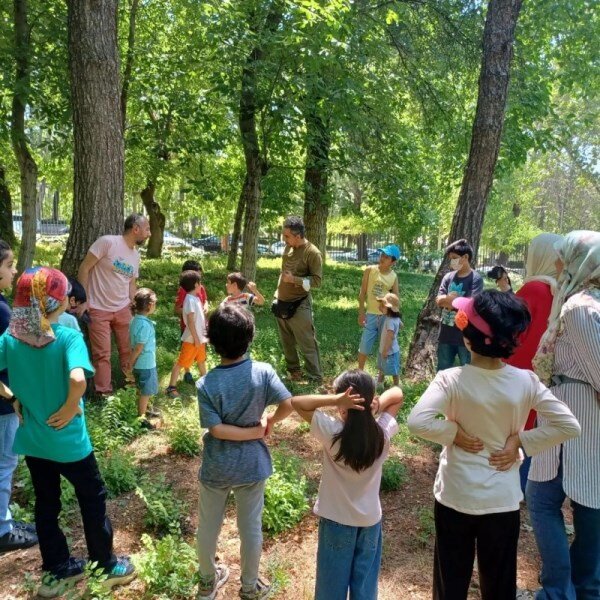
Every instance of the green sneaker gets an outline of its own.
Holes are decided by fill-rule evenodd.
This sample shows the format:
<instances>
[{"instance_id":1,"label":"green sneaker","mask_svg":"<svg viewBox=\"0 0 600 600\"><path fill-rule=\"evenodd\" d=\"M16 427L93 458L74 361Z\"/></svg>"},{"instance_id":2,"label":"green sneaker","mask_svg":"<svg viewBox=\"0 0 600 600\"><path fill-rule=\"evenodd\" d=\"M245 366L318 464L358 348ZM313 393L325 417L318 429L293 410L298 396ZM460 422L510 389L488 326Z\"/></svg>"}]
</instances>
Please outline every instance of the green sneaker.
<instances>
[{"instance_id":1,"label":"green sneaker","mask_svg":"<svg viewBox=\"0 0 600 600\"><path fill-rule=\"evenodd\" d=\"M248 591L244 591L243 588L240 589L239 594L241 600L261 600L265 599L269 597L272 591L272 586L265 581L259 578L255 586L254 590Z\"/></svg>"},{"instance_id":2,"label":"green sneaker","mask_svg":"<svg viewBox=\"0 0 600 600\"><path fill-rule=\"evenodd\" d=\"M210 581L208 580L203 581L201 576L197 597L197 600L213 600L216 598L218 591L227 581L229 577L229 570L227 566L220 564L222 565L217 565L215 575Z\"/></svg>"},{"instance_id":3,"label":"green sneaker","mask_svg":"<svg viewBox=\"0 0 600 600\"><path fill-rule=\"evenodd\" d=\"M106 589L110 589L116 586L127 584L136 578L137 574L133 565L131 562L129 557L125 556L117 557L117 563L112 568L108 574L107 579L103 581L101 585Z\"/></svg>"}]
</instances>

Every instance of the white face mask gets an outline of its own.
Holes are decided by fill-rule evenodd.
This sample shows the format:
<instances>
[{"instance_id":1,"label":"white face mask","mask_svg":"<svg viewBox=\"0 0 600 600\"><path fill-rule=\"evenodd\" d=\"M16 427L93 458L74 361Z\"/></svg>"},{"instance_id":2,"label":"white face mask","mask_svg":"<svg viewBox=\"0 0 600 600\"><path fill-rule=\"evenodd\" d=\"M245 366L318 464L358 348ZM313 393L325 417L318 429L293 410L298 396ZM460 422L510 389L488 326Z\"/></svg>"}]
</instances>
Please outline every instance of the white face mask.
<instances>
[{"instance_id":1,"label":"white face mask","mask_svg":"<svg viewBox=\"0 0 600 600\"><path fill-rule=\"evenodd\" d=\"M450 260L450 268L453 270L458 270L460 266L460 258L455 258Z\"/></svg>"}]
</instances>

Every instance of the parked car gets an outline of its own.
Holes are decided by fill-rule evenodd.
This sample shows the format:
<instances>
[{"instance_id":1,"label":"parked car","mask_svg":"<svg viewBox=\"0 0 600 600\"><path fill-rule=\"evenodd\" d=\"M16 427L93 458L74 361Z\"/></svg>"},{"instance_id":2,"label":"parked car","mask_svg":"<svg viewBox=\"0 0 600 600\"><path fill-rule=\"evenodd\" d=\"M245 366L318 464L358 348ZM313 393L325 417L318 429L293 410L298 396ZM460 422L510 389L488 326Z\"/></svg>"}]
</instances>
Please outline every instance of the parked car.
<instances>
[{"instance_id":1,"label":"parked car","mask_svg":"<svg viewBox=\"0 0 600 600\"><path fill-rule=\"evenodd\" d=\"M185 240L181 238L166 230L163 233L163 247L175 247L186 248L191 249L193 246Z\"/></svg>"},{"instance_id":2,"label":"parked car","mask_svg":"<svg viewBox=\"0 0 600 600\"><path fill-rule=\"evenodd\" d=\"M69 231L69 226L66 221L62 220L41 220L39 232L42 235L66 235Z\"/></svg>"},{"instance_id":3,"label":"parked car","mask_svg":"<svg viewBox=\"0 0 600 600\"><path fill-rule=\"evenodd\" d=\"M257 246L257 250L259 255L265 255L270 253L270 249L269 245L265 244L258 244Z\"/></svg>"},{"instance_id":4,"label":"parked car","mask_svg":"<svg viewBox=\"0 0 600 600\"><path fill-rule=\"evenodd\" d=\"M219 252L222 250L221 241L221 237L216 235L209 235L194 239L190 241L193 247L199 248L203 248L207 252Z\"/></svg>"},{"instance_id":5,"label":"parked car","mask_svg":"<svg viewBox=\"0 0 600 600\"><path fill-rule=\"evenodd\" d=\"M278 256L282 256L285 248L286 247L286 243L282 241L279 241L272 244L271 244L270 248L270 252L275 255Z\"/></svg>"},{"instance_id":6,"label":"parked car","mask_svg":"<svg viewBox=\"0 0 600 600\"><path fill-rule=\"evenodd\" d=\"M339 250L328 251L329 258L335 261L340 262L346 262L357 261L358 259L357 251L355 250L353 251Z\"/></svg>"}]
</instances>

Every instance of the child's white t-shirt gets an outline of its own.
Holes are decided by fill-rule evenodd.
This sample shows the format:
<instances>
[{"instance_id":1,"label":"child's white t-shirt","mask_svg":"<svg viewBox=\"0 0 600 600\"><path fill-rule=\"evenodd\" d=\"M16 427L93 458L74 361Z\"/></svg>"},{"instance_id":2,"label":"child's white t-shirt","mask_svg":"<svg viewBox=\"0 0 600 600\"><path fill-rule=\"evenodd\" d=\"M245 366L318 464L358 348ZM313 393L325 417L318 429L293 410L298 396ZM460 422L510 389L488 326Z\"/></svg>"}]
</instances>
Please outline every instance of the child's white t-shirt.
<instances>
[{"instance_id":1,"label":"child's white t-shirt","mask_svg":"<svg viewBox=\"0 0 600 600\"><path fill-rule=\"evenodd\" d=\"M356 472L341 461L337 462L333 459L339 449L339 441L331 447L332 438L343 429L343 422L318 410L313 413L311 424L311 433L323 446L323 466L317 501L314 508L314 513L319 516L345 525L359 527L370 527L380 522L382 513L379 494L382 466L389 452L390 439L398 430L398 424L392 415L384 413L379 417L378 422L383 431L385 440L383 452L372 466L361 472Z\"/></svg>"},{"instance_id":2,"label":"child's white t-shirt","mask_svg":"<svg viewBox=\"0 0 600 600\"><path fill-rule=\"evenodd\" d=\"M579 434L579 424L566 405L555 397L533 372L506 365L499 369L493 370L467 365L440 371L410 413L407 423L410 432L443 445L434 486L434 497L443 505L463 513L476 515L518 510L523 496L521 492L518 461L507 471L499 471L488 463L492 453L502 450L508 437L518 432L524 451L530 456ZM459 424L469 435L477 437L484 443L484 449L477 453L469 453L453 443ZM523 431L530 410L535 410L547 419L547 424L527 431ZM438 419L439 415L445 415L446 419Z\"/></svg>"},{"instance_id":3,"label":"child's white t-shirt","mask_svg":"<svg viewBox=\"0 0 600 600\"><path fill-rule=\"evenodd\" d=\"M193 337L188 327L188 315L194 312L194 319L195 327L201 343L206 343L208 340L206 336L206 326L204 312L202 303L198 297L194 294L188 293L185 297L182 309L182 318L185 325L185 329L181 337L182 342L194 343Z\"/></svg>"}]
</instances>

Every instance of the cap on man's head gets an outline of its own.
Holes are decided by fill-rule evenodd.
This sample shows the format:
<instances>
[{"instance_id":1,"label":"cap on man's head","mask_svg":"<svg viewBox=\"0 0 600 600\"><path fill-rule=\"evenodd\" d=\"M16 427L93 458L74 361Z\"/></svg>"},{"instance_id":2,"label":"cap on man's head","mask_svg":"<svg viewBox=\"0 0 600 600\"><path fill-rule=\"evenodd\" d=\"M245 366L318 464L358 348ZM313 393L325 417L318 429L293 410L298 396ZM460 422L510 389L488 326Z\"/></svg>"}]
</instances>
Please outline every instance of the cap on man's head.
<instances>
[{"instance_id":1,"label":"cap on man's head","mask_svg":"<svg viewBox=\"0 0 600 600\"><path fill-rule=\"evenodd\" d=\"M398 260L400 257L400 250L397 245L391 244L390 244L382 248L379 248L378 251L379 251L394 259L394 260Z\"/></svg>"}]
</instances>

